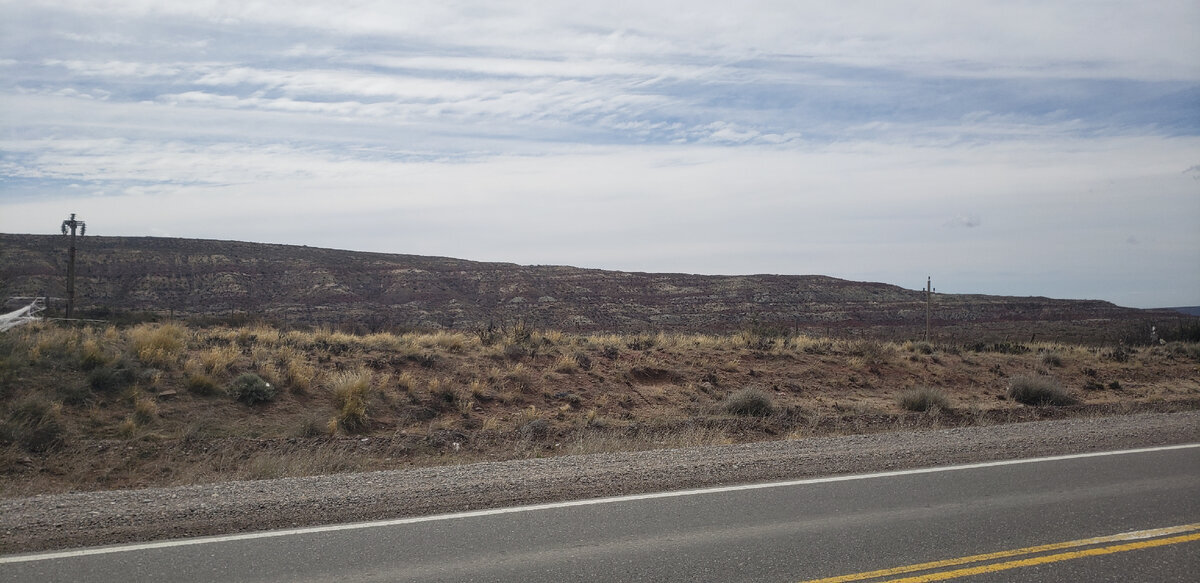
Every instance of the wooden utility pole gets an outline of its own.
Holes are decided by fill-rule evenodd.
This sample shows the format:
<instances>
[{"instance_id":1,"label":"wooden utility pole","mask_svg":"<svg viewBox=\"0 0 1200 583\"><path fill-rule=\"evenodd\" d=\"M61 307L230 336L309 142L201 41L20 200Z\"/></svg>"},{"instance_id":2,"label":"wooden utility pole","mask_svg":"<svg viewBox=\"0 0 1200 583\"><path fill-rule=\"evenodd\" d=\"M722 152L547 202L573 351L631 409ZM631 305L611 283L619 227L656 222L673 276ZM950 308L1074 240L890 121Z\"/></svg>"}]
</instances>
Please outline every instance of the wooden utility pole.
<instances>
[{"instance_id":1,"label":"wooden utility pole","mask_svg":"<svg viewBox=\"0 0 1200 583\"><path fill-rule=\"evenodd\" d=\"M926 290L927 310L926 316L925 339L926 341L930 341L931 337L930 335L931 331L931 309L932 295L931 276L927 276L927 286Z\"/></svg>"},{"instance_id":2,"label":"wooden utility pole","mask_svg":"<svg viewBox=\"0 0 1200 583\"><path fill-rule=\"evenodd\" d=\"M76 243L76 233L78 229L78 236L82 237L85 233L86 229L86 223L81 220L76 220L76 214L72 213L69 220L63 220L61 229L64 236L69 236L69 251L67 281L67 299L66 318L72 318L73 314L75 299L74 285L75 271Z\"/></svg>"}]
</instances>

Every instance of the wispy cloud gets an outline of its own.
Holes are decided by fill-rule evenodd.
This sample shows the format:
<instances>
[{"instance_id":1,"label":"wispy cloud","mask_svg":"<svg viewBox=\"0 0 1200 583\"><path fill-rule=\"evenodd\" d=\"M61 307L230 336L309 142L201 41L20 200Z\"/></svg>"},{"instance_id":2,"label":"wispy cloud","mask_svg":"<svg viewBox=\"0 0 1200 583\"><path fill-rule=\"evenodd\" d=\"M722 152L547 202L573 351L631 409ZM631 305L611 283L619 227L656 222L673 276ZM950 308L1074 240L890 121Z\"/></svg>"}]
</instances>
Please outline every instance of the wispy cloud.
<instances>
[{"instance_id":1,"label":"wispy cloud","mask_svg":"<svg viewBox=\"0 0 1200 583\"><path fill-rule=\"evenodd\" d=\"M980 219L976 216L964 215L956 215L946 222L944 226L953 227L959 227L974 228L980 226L982 223Z\"/></svg>"},{"instance_id":2,"label":"wispy cloud","mask_svg":"<svg viewBox=\"0 0 1200 583\"><path fill-rule=\"evenodd\" d=\"M1132 268L1153 279L1176 282L1152 303L1200 303L1200 276L1179 278L1177 266L1200 264L1200 199L1195 193L1200 130L1200 5L1190 1L1017 3L1007 2L607 2L602 4L498 2L166 2L142 0L0 2L0 231L26 231L71 210L87 213L97 232L139 234L184 212L192 219L171 234L457 255L469 258L673 271L821 273L904 283L910 272L942 271L964 291L1082 296L1104 293L1119 301L1152 302L1123 275ZM264 214L290 218L263 226Z\"/></svg>"}]
</instances>

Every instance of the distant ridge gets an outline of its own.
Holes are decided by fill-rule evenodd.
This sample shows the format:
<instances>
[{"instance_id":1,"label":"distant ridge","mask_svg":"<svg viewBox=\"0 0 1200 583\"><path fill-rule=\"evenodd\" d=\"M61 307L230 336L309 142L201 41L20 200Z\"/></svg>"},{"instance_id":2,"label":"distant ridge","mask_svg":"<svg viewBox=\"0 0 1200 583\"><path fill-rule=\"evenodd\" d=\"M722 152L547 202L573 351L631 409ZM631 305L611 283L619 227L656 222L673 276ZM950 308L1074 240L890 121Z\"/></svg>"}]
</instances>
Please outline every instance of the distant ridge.
<instances>
[{"instance_id":1,"label":"distant ridge","mask_svg":"<svg viewBox=\"0 0 1200 583\"><path fill-rule=\"evenodd\" d=\"M925 292L881 283L855 282L817 275L720 276L621 272L560 266L525 266L412 255L358 252L285 245L173 238L88 236L80 242L77 285L80 309L97 315L113 310L146 310L179 316L260 317L291 325L330 325L368 330L430 328L472 329L521 321L535 327L587 332L689 331L728 332L752 328L828 334L870 333L896 337L918 337L925 325ZM1123 308L1104 301L954 294L935 295L935 338L1101 340L1187 316L1172 311ZM62 295L66 256L62 236L0 234L0 296Z\"/></svg>"},{"instance_id":2,"label":"distant ridge","mask_svg":"<svg viewBox=\"0 0 1200 583\"><path fill-rule=\"evenodd\" d=\"M1200 306L1190 306L1186 307L1181 307L1161 308L1164 310L1170 310L1194 316L1200 316Z\"/></svg>"}]
</instances>

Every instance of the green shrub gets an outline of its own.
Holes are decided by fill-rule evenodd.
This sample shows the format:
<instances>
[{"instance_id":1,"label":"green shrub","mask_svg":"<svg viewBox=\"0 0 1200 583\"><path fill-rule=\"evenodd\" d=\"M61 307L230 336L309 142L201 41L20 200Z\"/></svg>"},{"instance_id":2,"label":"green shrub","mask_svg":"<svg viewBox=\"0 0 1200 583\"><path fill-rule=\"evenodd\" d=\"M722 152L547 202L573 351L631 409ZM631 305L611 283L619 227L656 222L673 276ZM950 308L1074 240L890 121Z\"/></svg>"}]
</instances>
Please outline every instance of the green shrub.
<instances>
[{"instance_id":1,"label":"green shrub","mask_svg":"<svg viewBox=\"0 0 1200 583\"><path fill-rule=\"evenodd\" d=\"M93 390L103 393L113 393L132 385L136 379L136 371L123 361L99 367L91 371L88 376L88 384Z\"/></svg>"},{"instance_id":2,"label":"green shrub","mask_svg":"<svg viewBox=\"0 0 1200 583\"><path fill-rule=\"evenodd\" d=\"M755 416L762 417L770 415L776 410L771 397L762 390L754 388L746 388L732 393L725 398L723 408L729 414L741 416Z\"/></svg>"},{"instance_id":3,"label":"green shrub","mask_svg":"<svg viewBox=\"0 0 1200 583\"><path fill-rule=\"evenodd\" d=\"M75 406L87 404L91 399L92 395L91 391L87 386L76 384L62 384L56 390L57 397L65 404Z\"/></svg>"},{"instance_id":4,"label":"green shrub","mask_svg":"<svg viewBox=\"0 0 1200 583\"><path fill-rule=\"evenodd\" d=\"M908 411L923 412L936 408L941 409L949 409L949 402L947 397L941 390L927 387L921 387L903 391L899 397L899 404Z\"/></svg>"},{"instance_id":5,"label":"green shrub","mask_svg":"<svg viewBox=\"0 0 1200 583\"><path fill-rule=\"evenodd\" d=\"M35 394L19 400L13 404L6 421L0 425L0 442L15 443L30 452L42 453L64 443L66 431L61 418L61 405Z\"/></svg>"},{"instance_id":6,"label":"green shrub","mask_svg":"<svg viewBox=\"0 0 1200 583\"><path fill-rule=\"evenodd\" d=\"M1019 375L1012 378L1009 385L1008 396L1019 403L1034 406L1060 406L1076 404L1078 401L1067 392L1053 377L1043 376Z\"/></svg>"},{"instance_id":7,"label":"green shrub","mask_svg":"<svg viewBox=\"0 0 1200 583\"><path fill-rule=\"evenodd\" d=\"M274 400L277 393L274 387L254 373L244 373L236 378L230 385L228 389L229 394L236 400L251 405L263 402L269 402Z\"/></svg>"}]
</instances>

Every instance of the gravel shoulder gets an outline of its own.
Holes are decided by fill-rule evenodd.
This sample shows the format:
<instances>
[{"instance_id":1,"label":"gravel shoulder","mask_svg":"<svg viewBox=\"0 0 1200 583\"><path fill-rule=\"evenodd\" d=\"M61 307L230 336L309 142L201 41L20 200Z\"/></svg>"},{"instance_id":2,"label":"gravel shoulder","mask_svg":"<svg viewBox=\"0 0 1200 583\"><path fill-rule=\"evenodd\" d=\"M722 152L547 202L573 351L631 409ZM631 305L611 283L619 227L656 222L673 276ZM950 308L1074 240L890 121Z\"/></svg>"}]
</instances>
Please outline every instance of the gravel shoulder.
<instances>
[{"instance_id":1,"label":"gravel shoulder","mask_svg":"<svg viewBox=\"0 0 1200 583\"><path fill-rule=\"evenodd\" d=\"M11 553L422 515L565 500L718 485L879 471L972 462L1200 442L1200 411L1070 419L935 430L893 432L617 454L595 454L390 471L148 489L58 494L0 500L0 552Z\"/></svg>"}]
</instances>

